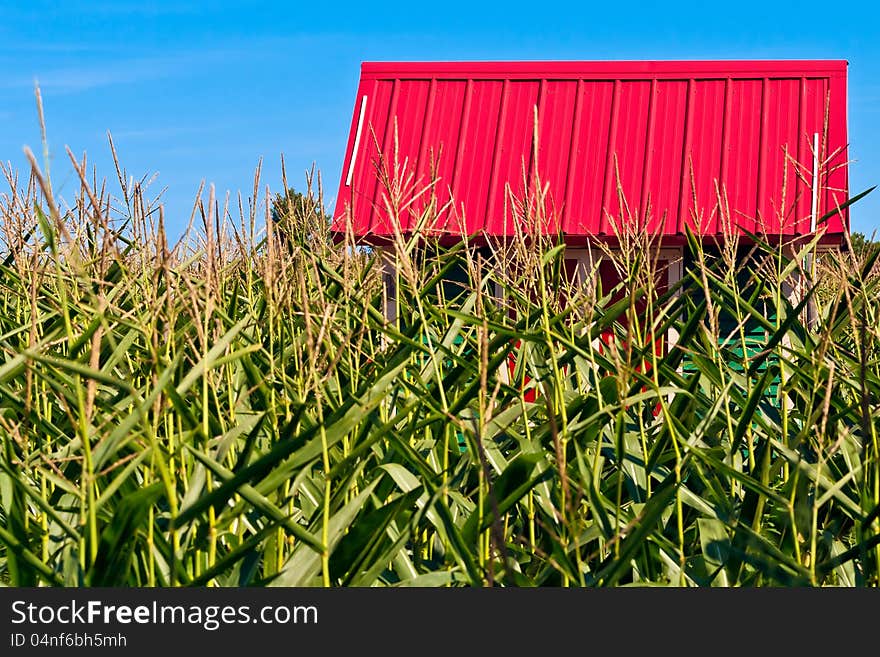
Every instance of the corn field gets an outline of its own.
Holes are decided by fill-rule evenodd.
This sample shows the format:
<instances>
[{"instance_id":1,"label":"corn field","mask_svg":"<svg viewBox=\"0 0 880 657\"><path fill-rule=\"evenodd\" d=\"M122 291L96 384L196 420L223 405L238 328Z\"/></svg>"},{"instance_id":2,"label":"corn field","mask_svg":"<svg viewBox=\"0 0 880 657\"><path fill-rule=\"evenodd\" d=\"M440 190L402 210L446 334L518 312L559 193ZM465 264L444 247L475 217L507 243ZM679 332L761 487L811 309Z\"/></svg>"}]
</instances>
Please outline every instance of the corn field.
<instances>
[{"instance_id":1,"label":"corn field","mask_svg":"<svg viewBox=\"0 0 880 657\"><path fill-rule=\"evenodd\" d=\"M162 208L118 165L113 194L71 155L82 184L67 205L57 198L36 161L24 179L6 167L0 272L0 581L15 586L877 586L880 575L880 287L876 253L819 255L816 239L793 243L731 239L714 249L689 233L683 278L668 289L657 285L656 239L621 219L618 249L604 253L623 282L609 290L593 275L571 282L561 240L523 231L504 244L442 247L427 236L398 235L388 251L395 267L385 270L378 252L329 233L316 178L283 223L269 218L271 196L257 172L250 196L231 200L201 189L188 230L179 241L168 241ZM519 204L523 226L540 214L538 205ZM397 293L393 316L388 315L390 270ZM397 192L389 190L388 212L400 212Z\"/></svg>"}]
</instances>

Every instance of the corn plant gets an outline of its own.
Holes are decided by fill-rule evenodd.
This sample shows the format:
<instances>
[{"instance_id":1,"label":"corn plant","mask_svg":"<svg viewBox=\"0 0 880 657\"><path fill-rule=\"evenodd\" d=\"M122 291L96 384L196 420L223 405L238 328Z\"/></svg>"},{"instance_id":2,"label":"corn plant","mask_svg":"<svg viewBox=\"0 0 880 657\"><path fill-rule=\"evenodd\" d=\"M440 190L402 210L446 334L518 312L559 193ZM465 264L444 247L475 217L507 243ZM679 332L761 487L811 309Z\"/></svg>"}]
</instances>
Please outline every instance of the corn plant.
<instances>
[{"instance_id":1,"label":"corn plant","mask_svg":"<svg viewBox=\"0 0 880 657\"><path fill-rule=\"evenodd\" d=\"M880 572L880 301L877 256L818 258L816 242L787 244L755 236L742 248L711 248L691 232L684 278L669 289L657 286L656 242L620 218L620 250L609 252L621 284L605 290L594 271L578 282L566 274L564 241L523 228L504 243L442 246L427 232L397 235L392 246L397 313L389 318L380 254L313 221L323 202L311 175L296 221L278 225L268 216L273 199L257 171L250 196L233 200L200 190L188 230L169 243L162 206L117 163L118 192L89 181L86 163L70 157L82 184L69 204L58 199L34 158L26 182L6 168L0 277L0 579L14 586L617 586L876 586ZM513 203L524 227L540 222L541 203ZM392 216L408 208L390 175L387 212ZM427 199L418 211L425 226L442 210Z\"/></svg>"}]
</instances>

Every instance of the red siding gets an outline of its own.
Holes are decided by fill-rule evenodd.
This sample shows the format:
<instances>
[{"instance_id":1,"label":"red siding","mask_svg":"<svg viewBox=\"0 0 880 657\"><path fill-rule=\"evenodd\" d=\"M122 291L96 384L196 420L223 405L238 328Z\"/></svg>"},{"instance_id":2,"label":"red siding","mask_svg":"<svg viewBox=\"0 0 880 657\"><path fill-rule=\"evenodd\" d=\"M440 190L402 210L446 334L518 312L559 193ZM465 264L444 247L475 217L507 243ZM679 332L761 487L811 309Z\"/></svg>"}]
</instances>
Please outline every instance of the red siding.
<instances>
[{"instance_id":1,"label":"red siding","mask_svg":"<svg viewBox=\"0 0 880 657\"><path fill-rule=\"evenodd\" d=\"M649 230L680 237L687 225L707 235L722 236L727 209L735 230L784 235L806 234L810 227L813 133L820 133L820 216L847 199L846 61L721 61L713 62L581 62L363 63L336 207L334 230L342 230L349 216L356 236L382 238L394 230L388 207L397 207L402 230L409 231L432 197L439 209L453 199L431 227L452 234L510 235L514 229L511 199L518 204L535 195L538 180L545 193L546 230L560 230L573 239L613 234L613 223L645 219ZM357 154L353 151L363 97L367 102ZM846 216L828 221L828 233L841 234ZM392 194L378 172L397 183ZM351 184L345 182L354 156ZM534 148L536 108L538 153Z\"/></svg>"}]
</instances>

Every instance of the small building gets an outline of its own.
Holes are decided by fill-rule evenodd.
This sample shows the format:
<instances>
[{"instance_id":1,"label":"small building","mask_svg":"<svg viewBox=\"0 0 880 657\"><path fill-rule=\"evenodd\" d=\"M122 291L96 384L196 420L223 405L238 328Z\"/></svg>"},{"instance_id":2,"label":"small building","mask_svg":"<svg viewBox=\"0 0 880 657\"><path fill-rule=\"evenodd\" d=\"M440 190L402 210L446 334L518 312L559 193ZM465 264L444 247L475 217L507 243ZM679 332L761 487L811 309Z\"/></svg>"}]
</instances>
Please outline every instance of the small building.
<instances>
[{"instance_id":1,"label":"small building","mask_svg":"<svg viewBox=\"0 0 880 657\"><path fill-rule=\"evenodd\" d=\"M779 61L679 61L379 62L362 64L332 228L337 233L348 231L361 243L388 249L395 231L411 234L429 198L437 211L429 226L418 227L446 244L461 240L466 233L471 243L508 239L516 229L515 199L524 199L540 189L543 207L540 230L564 237L567 259L590 259L598 241L614 248L614 222L631 221L660 236L670 284L680 277L687 226L708 243L751 234L770 240L791 240L821 230L821 245L839 249L848 220L846 207L817 226L818 219L844 204L848 197L846 79L847 61ZM414 197L403 202L402 186Z\"/></svg>"}]
</instances>

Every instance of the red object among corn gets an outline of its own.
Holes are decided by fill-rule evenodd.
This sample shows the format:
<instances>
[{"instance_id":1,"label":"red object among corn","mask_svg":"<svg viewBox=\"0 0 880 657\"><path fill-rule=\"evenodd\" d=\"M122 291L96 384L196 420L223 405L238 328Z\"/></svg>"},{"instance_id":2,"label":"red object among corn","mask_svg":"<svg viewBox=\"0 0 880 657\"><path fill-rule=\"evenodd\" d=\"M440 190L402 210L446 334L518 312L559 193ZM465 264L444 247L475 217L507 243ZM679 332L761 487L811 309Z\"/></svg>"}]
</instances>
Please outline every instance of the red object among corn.
<instances>
[{"instance_id":1,"label":"red object among corn","mask_svg":"<svg viewBox=\"0 0 880 657\"><path fill-rule=\"evenodd\" d=\"M395 230L387 209L387 194L376 171L408 179L412 191L432 187L398 215L401 231L410 231L431 193L444 210L431 229L452 239L463 234L498 238L512 234L513 222L507 185L515 198L534 190L536 174L548 191L545 203L548 219L543 230L562 233L572 245L613 234L608 216L648 216L648 229L680 240L687 225L706 236L723 236L722 216L715 208L721 191L734 230L789 236L811 233L814 139L819 136L817 217L835 209L847 199L846 60L780 61L429 62L363 63L335 209L333 230L343 232L348 221L356 238L380 244ZM825 235L841 237L847 217L846 211L828 220Z\"/></svg>"}]
</instances>

